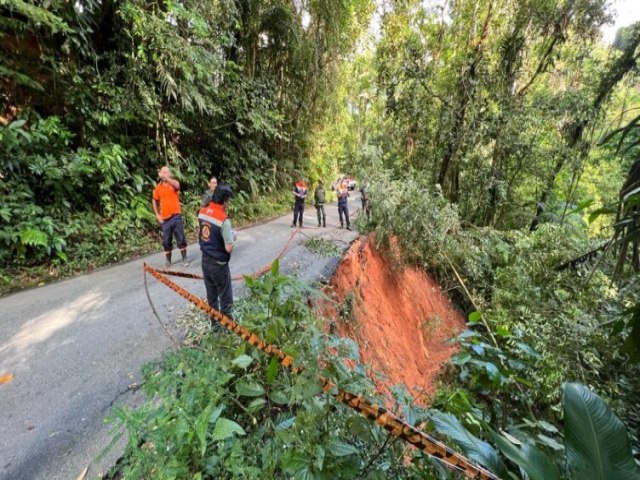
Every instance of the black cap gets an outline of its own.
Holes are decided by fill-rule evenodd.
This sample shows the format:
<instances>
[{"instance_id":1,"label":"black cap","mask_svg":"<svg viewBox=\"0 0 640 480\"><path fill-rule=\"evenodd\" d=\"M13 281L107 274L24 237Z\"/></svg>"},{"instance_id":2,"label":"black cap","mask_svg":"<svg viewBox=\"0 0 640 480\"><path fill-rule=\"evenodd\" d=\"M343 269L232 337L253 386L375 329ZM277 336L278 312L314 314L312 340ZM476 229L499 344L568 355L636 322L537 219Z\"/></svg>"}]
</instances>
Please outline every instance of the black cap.
<instances>
[{"instance_id":1,"label":"black cap","mask_svg":"<svg viewBox=\"0 0 640 480\"><path fill-rule=\"evenodd\" d=\"M218 184L213 194L212 202L219 204L224 204L225 201L229 199L233 196L233 192L231 188L228 184Z\"/></svg>"}]
</instances>

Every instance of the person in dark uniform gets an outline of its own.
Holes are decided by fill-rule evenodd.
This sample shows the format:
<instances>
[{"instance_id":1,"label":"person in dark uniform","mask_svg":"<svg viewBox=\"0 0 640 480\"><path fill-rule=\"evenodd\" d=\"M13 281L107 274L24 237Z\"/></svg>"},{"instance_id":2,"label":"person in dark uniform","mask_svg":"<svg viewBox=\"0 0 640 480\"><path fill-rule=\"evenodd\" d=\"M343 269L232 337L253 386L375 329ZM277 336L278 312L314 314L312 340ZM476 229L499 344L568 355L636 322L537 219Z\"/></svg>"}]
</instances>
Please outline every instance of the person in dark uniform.
<instances>
[{"instance_id":1,"label":"person in dark uniform","mask_svg":"<svg viewBox=\"0 0 640 480\"><path fill-rule=\"evenodd\" d=\"M349 213L348 206L348 198L349 194L347 184L343 181L337 186L338 206L338 210L340 222L340 228L343 228L346 219L346 226L347 230L351 230L350 225Z\"/></svg>"},{"instance_id":2,"label":"person in dark uniform","mask_svg":"<svg viewBox=\"0 0 640 480\"><path fill-rule=\"evenodd\" d=\"M318 227L326 227L326 214L324 206L325 202L325 192L323 186L323 181L319 179L318 185L314 193L315 208L317 209Z\"/></svg>"},{"instance_id":3,"label":"person in dark uniform","mask_svg":"<svg viewBox=\"0 0 640 480\"><path fill-rule=\"evenodd\" d=\"M232 318L233 295L229 262L236 238L230 221L226 212L232 196L232 190L228 185L219 184L214 192L212 200L208 206L200 209L198 217L199 227L199 242L202 253L202 269L208 302L211 307L222 312L227 317Z\"/></svg>"},{"instance_id":4,"label":"person in dark uniform","mask_svg":"<svg viewBox=\"0 0 640 480\"><path fill-rule=\"evenodd\" d=\"M371 208L367 190L368 187L365 182L365 184L363 184L360 190L361 196L362 208L364 212L365 212L367 217L367 221L371 221Z\"/></svg>"},{"instance_id":5,"label":"person in dark uniform","mask_svg":"<svg viewBox=\"0 0 640 480\"><path fill-rule=\"evenodd\" d=\"M179 197L180 187L180 183L172 177L169 167L165 165L157 172L160 179L153 192L152 201L153 210L162 227L163 246L166 259L165 267L170 267L173 247L173 237L175 236L177 245L181 252L183 266L190 266L186 256L187 245L181 212L181 207Z\"/></svg>"},{"instance_id":6,"label":"person in dark uniform","mask_svg":"<svg viewBox=\"0 0 640 480\"><path fill-rule=\"evenodd\" d=\"M303 228L303 217L306 195L307 197L307 188L304 180L299 180L295 185L292 191L294 195L295 199L294 204L294 215L293 220L292 227L296 227L296 223L298 223L300 228Z\"/></svg>"}]
</instances>

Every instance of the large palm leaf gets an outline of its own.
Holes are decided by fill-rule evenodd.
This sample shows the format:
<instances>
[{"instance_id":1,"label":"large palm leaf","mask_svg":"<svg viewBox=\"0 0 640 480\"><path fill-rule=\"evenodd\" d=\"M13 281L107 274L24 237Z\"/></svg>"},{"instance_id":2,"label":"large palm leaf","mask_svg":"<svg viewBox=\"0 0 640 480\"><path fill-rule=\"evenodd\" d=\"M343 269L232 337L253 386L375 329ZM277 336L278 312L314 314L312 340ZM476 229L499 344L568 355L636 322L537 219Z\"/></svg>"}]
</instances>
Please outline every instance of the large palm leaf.
<instances>
[{"instance_id":1,"label":"large palm leaf","mask_svg":"<svg viewBox=\"0 0 640 480\"><path fill-rule=\"evenodd\" d=\"M567 459L572 478L587 480L640 480L640 472L634 462L631 452L630 444L626 428L600 397L583 385L575 383L566 383L563 390L563 404L565 416L565 445Z\"/></svg>"}]
</instances>

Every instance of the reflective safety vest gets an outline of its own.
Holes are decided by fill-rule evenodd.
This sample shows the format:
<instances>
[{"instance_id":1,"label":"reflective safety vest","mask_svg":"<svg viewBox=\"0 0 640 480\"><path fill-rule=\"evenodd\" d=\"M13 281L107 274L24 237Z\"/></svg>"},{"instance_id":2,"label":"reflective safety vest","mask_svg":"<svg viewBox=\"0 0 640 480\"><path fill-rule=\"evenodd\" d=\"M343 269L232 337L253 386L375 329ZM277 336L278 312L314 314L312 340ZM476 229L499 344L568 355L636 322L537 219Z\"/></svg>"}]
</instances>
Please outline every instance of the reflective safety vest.
<instances>
[{"instance_id":1,"label":"reflective safety vest","mask_svg":"<svg viewBox=\"0 0 640 480\"><path fill-rule=\"evenodd\" d=\"M223 205L221 205L211 202L208 206L201 208L198 215L199 227L199 243L202 252L220 262L228 262L230 259L230 253L225 250L225 243L222 234L222 225L228 219Z\"/></svg>"}]
</instances>

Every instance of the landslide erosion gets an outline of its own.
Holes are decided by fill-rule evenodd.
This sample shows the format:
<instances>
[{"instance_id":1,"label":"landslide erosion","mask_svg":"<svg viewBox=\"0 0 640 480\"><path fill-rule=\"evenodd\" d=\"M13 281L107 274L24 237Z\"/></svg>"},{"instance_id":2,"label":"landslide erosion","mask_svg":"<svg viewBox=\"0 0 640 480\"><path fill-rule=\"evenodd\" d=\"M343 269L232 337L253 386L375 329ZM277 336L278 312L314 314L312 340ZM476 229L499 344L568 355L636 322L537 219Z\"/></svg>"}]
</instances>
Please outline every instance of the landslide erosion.
<instances>
[{"instance_id":1,"label":"landslide erosion","mask_svg":"<svg viewBox=\"0 0 640 480\"><path fill-rule=\"evenodd\" d=\"M392 385L403 384L418 404L427 405L435 389L437 377L442 367L457 350L455 346L447 343L448 339L462 331L465 324L463 316L454 307L435 281L423 271L414 267L398 266L377 250L369 238L362 238L355 241L346 254L325 291L335 302L320 307L325 316L334 319L337 333L344 337L349 337L358 343L363 364L370 366L370 375L380 394L386 395Z\"/></svg>"}]
</instances>

